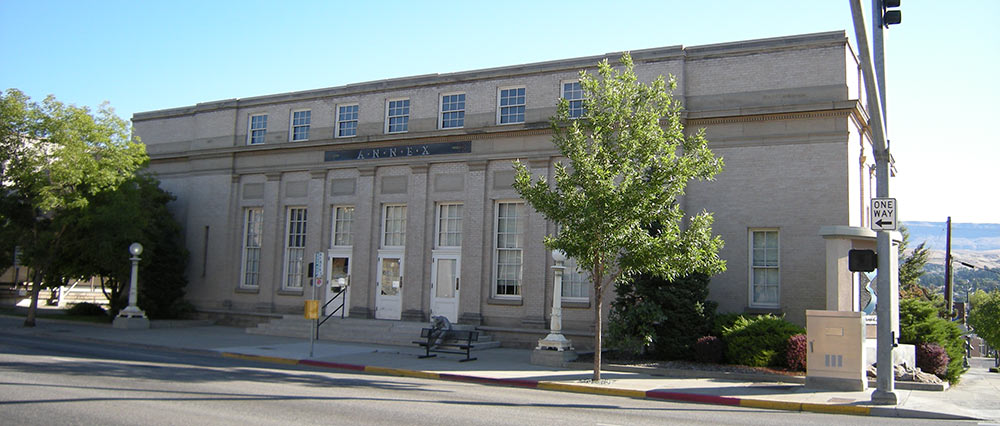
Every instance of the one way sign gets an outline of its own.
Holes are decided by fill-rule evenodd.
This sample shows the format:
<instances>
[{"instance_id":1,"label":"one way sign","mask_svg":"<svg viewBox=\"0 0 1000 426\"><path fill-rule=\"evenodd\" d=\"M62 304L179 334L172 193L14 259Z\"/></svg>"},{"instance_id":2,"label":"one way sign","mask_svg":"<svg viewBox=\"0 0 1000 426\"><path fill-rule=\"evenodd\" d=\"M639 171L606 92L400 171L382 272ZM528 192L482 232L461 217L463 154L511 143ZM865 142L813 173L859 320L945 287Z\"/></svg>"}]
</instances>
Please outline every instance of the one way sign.
<instances>
[{"instance_id":1,"label":"one way sign","mask_svg":"<svg viewBox=\"0 0 1000 426\"><path fill-rule=\"evenodd\" d=\"M896 212L896 198L873 198L871 201L871 211L870 226L873 231L892 231L897 229Z\"/></svg>"}]
</instances>

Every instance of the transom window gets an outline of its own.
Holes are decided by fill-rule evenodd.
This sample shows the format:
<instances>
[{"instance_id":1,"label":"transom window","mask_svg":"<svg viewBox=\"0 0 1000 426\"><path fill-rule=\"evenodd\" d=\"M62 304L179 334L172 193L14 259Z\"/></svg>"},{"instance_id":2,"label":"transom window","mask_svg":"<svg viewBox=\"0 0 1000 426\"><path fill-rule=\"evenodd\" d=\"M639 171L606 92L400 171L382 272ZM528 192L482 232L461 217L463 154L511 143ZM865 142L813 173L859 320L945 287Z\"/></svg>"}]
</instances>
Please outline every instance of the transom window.
<instances>
[{"instance_id":1,"label":"transom window","mask_svg":"<svg viewBox=\"0 0 1000 426\"><path fill-rule=\"evenodd\" d=\"M357 135L359 105L346 105L338 107L337 126L337 137L349 137Z\"/></svg>"},{"instance_id":2,"label":"transom window","mask_svg":"<svg viewBox=\"0 0 1000 426\"><path fill-rule=\"evenodd\" d=\"M382 247L401 247L405 245L406 229L406 205L385 205L384 211Z\"/></svg>"},{"instance_id":3,"label":"transom window","mask_svg":"<svg viewBox=\"0 0 1000 426\"><path fill-rule=\"evenodd\" d=\"M285 279L283 285L284 288L293 289L301 289L305 270L304 265L306 238L307 212L307 208L288 208L287 215L285 254Z\"/></svg>"},{"instance_id":4,"label":"transom window","mask_svg":"<svg viewBox=\"0 0 1000 426\"><path fill-rule=\"evenodd\" d=\"M569 105L569 118L578 118L583 116L584 112L583 99L583 91L579 81L563 83L562 92L562 97L568 101Z\"/></svg>"},{"instance_id":5,"label":"transom window","mask_svg":"<svg viewBox=\"0 0 1000 426\"><path fill-rule=\"evenodd\" d=\"M254 288L259 286L259 275L260 255L262 228L262 216L263 210L260 208L247 208L245 214L243 240L243 255L242 270L240 287Z\"/></svg>"},{"instance_id":6,"label":"transom window","mask_svg":"<svg viewBox=\"0 0 1000 426\"><path fill-rule=\"evenodd\" d=\"M501 89L498 97L499 105L499 124L523 123L525 120L525 88L519 88Z\"/></svg>"},{"instance_id":7,"label":"transom window","mask_svg":"<svg viewBox=\"0 0 1000 426\"><path fill-rule=\"evenodd\" d=\"M308 140L311 120L311 110L303 110L301 111L296 111L292 112L292 117L291 140L296 141Z\"/></svg>"},{"instance_id":8,"label":"transom window","mask_svg":"<svg viewBox=\"0 0 1000 426\"><path fill-rule=\"evenodd\" d=\"M332 241L334 246L352 246L352 231L354 206L338 206L334 207L333 218L333 232Z\"/></svg>"},{"instance_id":9,"label":"transom window","mask_svg":"<svg viewBox=\"0 0 1000 426\"><path fill-rule=\"evenodd\" d=\"M251 115L249 121L248 144L265 144L267 123L267 114L259 114L257 115Z\"/></svg>"},{"instance_id":10,"label":"transom window","mask_svg":"<svg viewBox=\"0 0 1000 426\"><path fill-rule=\"evenodd\" d=\"M494 291L497 296L520 296L521 292L523 255L523 232L525 221L525 208L523 202L499 202L496 206L495 264L494 269L495 282Z\"/></svg>"},{"instance_id":11,"label":"transom window","mask_svg":"<svg viewBox=\"0 0 1000 426\"><path fill-rule=\"evenodd\" d=\"M388 101L387 112L387 133L407 132L408 128L408 124L410 107L410 99L403 99L401 100L392 100Z\"/></svg>"},{"instance_id":12,"label":"transom window","mask_svg":"<svg viewBox=\"0 0 1000 426\"><path fill-rule=\"evenodd\" d=\"M780 284L779 263L779 235L778 230L751 230L750 257L751 306L775 307L779 306L779 288Z\"/></svg>"},{"instance_id":13,"label":"transom window","mask_svg":"<svg viewBox=\"0 0 1000 426\"><path fill-rule=\"evenodd\" d=\"M464 126L465 106L465 94L442 95L441 102L441 128L459 128Z\"/></svg>"},{"instance_id":14,"label":"transom window","mask_svg":"<svg viewBox=\"0 0 1000 426\"><path fill-rule=\"evenodd\" d=\"M440 204L438 207L438 232L436 242L437 247L461 247L462 234L461 230L462 224L462 204L452 203L447 204Z\"/></svg>"}]
</instances>

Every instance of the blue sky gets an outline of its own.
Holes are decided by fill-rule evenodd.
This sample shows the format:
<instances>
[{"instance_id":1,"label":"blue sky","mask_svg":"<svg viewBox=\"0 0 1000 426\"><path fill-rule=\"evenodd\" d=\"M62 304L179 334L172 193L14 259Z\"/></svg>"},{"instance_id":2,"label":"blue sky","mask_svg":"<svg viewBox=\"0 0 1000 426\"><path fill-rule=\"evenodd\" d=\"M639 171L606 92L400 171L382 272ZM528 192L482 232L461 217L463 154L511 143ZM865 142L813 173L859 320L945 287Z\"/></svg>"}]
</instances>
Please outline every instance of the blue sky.
<instances>
[{"instance_id":1,"label":"blue sky","mask_svg":"<svg viewBox=\"0 0 1000 426\"><path fill-rule=\"evenodd\" d=\"M94 107L107 100L125 119L137 112L191 105L199 102L328 87L386 78L477 69L672 45L697 45L843 29L854 40L848 0L794 1L557 1L453 2L408 1L360 2L332 1L92 1L0 0L0 90L16 87L38 101L50 93L64 102ZM903 2L903 24L891 27L886 36L889 133L899 175L891 183L891 194L899 200L898 214L901 220L943 221L949 215L955 222L1000 223L1000 139L987 128L997 122L1000 67L1000 1L962 2L907 0Z\"/></svg>"}]
</instances>

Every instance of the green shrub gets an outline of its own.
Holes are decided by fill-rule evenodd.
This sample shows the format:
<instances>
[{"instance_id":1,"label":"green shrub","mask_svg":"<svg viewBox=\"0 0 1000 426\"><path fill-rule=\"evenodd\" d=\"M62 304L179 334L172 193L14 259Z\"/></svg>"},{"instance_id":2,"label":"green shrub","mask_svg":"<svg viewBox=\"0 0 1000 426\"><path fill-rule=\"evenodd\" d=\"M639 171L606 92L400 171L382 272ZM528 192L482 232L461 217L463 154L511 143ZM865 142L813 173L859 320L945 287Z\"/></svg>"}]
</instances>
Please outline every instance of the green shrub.
<instances>
[{"instance_id":1,"label":"green shrub","mask_svg":"<svg viewBox=\"0 0 1000 426\"><path fill-rule=\"evenodd\" d=\"M785 354L788 339L793 335L806 333L804 329L779 317L768 315L747 318L742 316L736 320L732 326L723 328L723 339L726 345L726 357L730 363L761 367L786 365Z\"/></svg>"},{"instance_id":2,"label":"green shrub","mask_svg":"<svg viewBox=\"0 0 1000 426\"><path fill-rule=\"evenodd\" d=\"M938 310L932 303L916 299L901 299L900 304L900 343L917 345L923 343L934 343L944 348L949 359L947 370L942 377L953 384L958 382L961 376L967 369L963 366L964 342L962 331L957 324L939 317Z\"/></svg>"},{"instance_id":3,"label":"green shrub","mask_svg":"<svg viewBox=\"0 0 1000 426\"><path fill-rule=\"evenodd\" d=\"M734 313L723 313L721 314L716 314L714 317L710 334L717 337L722 337L723 335L724 329L733 327L737 320L745 316L744 314ZM754 315L746 315L750 317Z\"/></svg>"},{"instance_id":4,"label":"green shrub","mask_svg":"<svg viewBox=\"0 0 1000 426\"><path fill-rule=\"evenodd\" d=\"M81 303L75 304L66 310L67 315L88 316L106 316L107 313L103 307L94 303L85 302Z\"/></svg>"},{"instance_id":5,"label":"green shrub","mask_svg":"<svg viewBox=\"0 0 1000 426\"><path fill-rule=\"evenodd\" d=\"M616 298L612 305L608 330L608 345L629 353L640 354L649 349L657 359L693 359L696 340L707 334L715 312L716 302L707 301L709 278L706 274L693 274L670 281L650 275L640 275L630 280L616 284Z\"/></svg>"}]
</instances>

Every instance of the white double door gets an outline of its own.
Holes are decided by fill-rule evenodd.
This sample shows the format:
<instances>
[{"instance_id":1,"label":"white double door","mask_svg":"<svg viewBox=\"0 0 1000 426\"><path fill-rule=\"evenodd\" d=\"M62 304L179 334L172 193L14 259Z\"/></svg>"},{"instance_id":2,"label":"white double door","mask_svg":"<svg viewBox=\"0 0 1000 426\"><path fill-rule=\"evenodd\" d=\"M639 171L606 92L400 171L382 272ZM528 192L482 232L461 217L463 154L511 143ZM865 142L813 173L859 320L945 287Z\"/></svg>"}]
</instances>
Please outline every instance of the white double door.
<instances>
[{"instance_id":1,"label":"white double door","mask_svg":"<svg viewBox=\"0 0 1000 426\"><path fill-rule=\"evenodd\" d=\"M402 294L404 273L403 264L404 252L400 250L378 250L378 272L376 284L376 303L375 318L380 319L386 319L397 320L401 319L402 303Z\"/></svg>"},{"instance_id":2,"label":"white double door","mask_svg":"<svg viewBox=\"0 0 1000 426\"><path fill-rule=\"evenodd\" d=\"M456 253L433 253L431 275L432 279L431 300L431 316L444 316L454 323L458 321L459 296L461 283L460 278L460 255Z\"/></svg>"}]
</instances>

